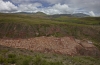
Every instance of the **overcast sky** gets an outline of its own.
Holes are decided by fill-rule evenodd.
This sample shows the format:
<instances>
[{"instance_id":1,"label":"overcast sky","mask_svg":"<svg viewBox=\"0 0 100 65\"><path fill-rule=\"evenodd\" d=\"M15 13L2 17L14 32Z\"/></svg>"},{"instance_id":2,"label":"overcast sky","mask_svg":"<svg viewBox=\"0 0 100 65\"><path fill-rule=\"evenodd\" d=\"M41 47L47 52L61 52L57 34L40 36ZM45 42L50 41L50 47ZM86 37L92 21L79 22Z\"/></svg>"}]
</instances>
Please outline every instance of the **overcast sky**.
<instances>
[{"instance_id":1,"label":"overcast sky","mask_svg":"<svg viewBox=\"0 0 100 65\"><path fill-rule=\"evenodd\" d=\"M0 0L0 12L7 13L11 12L9 13L16 12L39 12L37 11L41 12L45 12L44 13L52 15L53 14L68 14L79 13L83 13L88 14L92 16L100 16L100 0Z\"/></svg>"}]
</instances>

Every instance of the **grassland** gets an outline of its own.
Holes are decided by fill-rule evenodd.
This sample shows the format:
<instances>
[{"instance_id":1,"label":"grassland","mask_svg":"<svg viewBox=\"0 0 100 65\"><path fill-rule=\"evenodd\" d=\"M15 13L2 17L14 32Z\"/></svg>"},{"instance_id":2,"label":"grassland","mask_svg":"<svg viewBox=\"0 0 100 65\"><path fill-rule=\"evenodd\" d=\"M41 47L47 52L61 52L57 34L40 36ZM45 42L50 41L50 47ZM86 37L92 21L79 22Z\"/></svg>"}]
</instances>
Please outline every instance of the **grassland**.
<instances>
[{"instance_id":1,"label":"grassland","mask_svg":"<svg viewBox=\"0 0 100 65\"><path fill-rule=\"evenodd\" d=\"M84 39L91 39L93 41L100 43L100 17L91 17L77 18L73 17L61 16L56 17L44 15L40 16L41 15L28 14L30 15L26 14L0 14L0 38L6 37L15 38L19 37L24 38L30 37L41 36L55 36L59 37L64 36L72 36L76 38L82 39L86 38ZM37 32L38 34L38 35L36 34Z\"/></svg>"},{"instance_id":2,"label":"grassland","mask_svg":"<svg viewBox=\"0 0 100 65\"><path fill-rule=\"evenodd\" d=\"M61 55L49 53L48 54L46 53L34 52L29 50L21 49L17 49L1 46L0 47L0 64L3 65L9 65L13 64L18 65L99 65L100 63L100 58L91 57L87 56L76 56L72 57L72 56Z\"/></svg>"},{"instance_id":3,"label":"grassland","mask_svg":"<svg viewBox=\"0 0 100 65\"><path fill-rule=\"evenodd\" d=\"M100 49L100 17L89 17L79 18L63 16L57 17L49 16L45 15L39 16L41 15L27 14L0 14L0 38L27 38L41 36L54 36L59 37L68 36L72 36L79 39L85 39L93 41L96 46ZM21 65L98 65L100 64L100 60L99 58L80 56L76 56L72 57L63 55L51 54L45 54L22 49L14 49L1 46L0 47L0 64L8 65L12 64Z\"/></svg>"}]
</instances>

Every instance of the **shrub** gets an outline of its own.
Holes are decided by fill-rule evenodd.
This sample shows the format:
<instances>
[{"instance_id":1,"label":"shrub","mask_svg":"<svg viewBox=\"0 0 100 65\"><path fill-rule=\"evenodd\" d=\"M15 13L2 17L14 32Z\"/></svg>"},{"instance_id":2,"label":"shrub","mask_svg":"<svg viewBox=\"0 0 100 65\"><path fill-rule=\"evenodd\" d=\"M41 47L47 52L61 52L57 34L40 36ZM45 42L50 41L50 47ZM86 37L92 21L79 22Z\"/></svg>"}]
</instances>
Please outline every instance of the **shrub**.
<instances>
[{"instance_id":1,"label":"shrub","mask_svg":"<svg viewBox=\"0 0 100 65\"><path fill-rule=\"evenodd\" d=\"M16 64L16 55L14 54L8 54L8 60L7 58L8 63L14 64L15 62Z\"/></svg>"},{"instance_id":2,"label":"shrub","mask_svg":"<svg viewBox=\"0 0 100 65\"><path fill-rule=\"evenodd\" d=\"M0 64L1 64L5 62L5 58L1 56L0 57Z\"/></svg>"},{"instance_id":3,"label":"shrub","mask_svg":"<svg viewBox=\"0 0 100 65\"><path fill-rule=\"evenodd\" d=\"M17 56L14 54L8 54L8 58L15 58Z\"/></svg>"},{"instance_id":4,"label":"shrub","mask_svg":"<svg viewBox=\"0 0 100 65\"><path fill-rule=\"evenodd\" d=\"M63 63L62 62L58 62L54 61L56 62L48 61L43 59L39 56L38 57L37 55L33 61L34 63L32 64L37 65L63 65Z\"/></svg>"},{"instance_id":5,"label":"shrub","mask_svg":"<svg viewBox=\"0 0 100 65\"><path fill-rule=\"evenodd\" d=\"M25 59L22 61L22 65L29 65L30 61L30 59Z\"/></svg>"},{"instance_id":6,"label":"shrub","mask_svg":"<svg viewBox=\"0 0 100 65\"><path fill-rule=\"evenodd\" d=\"M16 62L16 58L9 58L7 59L8 63L15 64Z\"/></svg>"}]
</instances>

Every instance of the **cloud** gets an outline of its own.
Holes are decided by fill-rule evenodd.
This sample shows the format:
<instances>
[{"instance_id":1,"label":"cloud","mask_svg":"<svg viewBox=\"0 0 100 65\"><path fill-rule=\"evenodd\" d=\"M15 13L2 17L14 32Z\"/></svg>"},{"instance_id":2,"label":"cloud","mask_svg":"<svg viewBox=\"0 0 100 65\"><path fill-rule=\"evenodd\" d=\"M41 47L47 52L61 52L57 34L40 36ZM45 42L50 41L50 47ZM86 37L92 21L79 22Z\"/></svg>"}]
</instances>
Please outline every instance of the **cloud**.
<instances>
[{"instance_id":1,"label":"cloud","mask_svg":"<svg viewBox=\"0 0 100 65\"><path fill-rule=\"evenodd\" d=\"M42 1L47 2L51 4L55 4L60 3L63 1L61 0L39 0Z\"/></svg>"},{"instance_id":2,"label":"cloud","mask_svg":"<svg viewBox=\"0 0 100 65\"><path fill-rule=\"evenodd\" d=\"M91 11L88 13L92 16L96 16L95 15L93 11Z\"/></svg>"},{"instance_id":3,"label":"cloud","mask_svg":"<svg viewBox=\"0 0 100 65\"><path fill-rule=\"evenodd\" d=\"M61 5L59 2L58 4L56 4L50 7L40 9L40 11L44 12L45 13L50 15L55 14L66 14L73 13L74 12L74 8L71 8L66 4Z\"/></svg>"},{"instance_id":4,"label":"cloud","mask_svg":"<svg viewBox=\"0 0 100 65\"><path fill-rule=\"evenodd\" d=\"M16 11L17 10L17 6L16 6L9 1L5 2L2 0L0 0L0 12L7 12Z\"/></svg>"},{"instance_id":5,"label":"cloud","mask_svg":"<svg viewBox=\"0 0 100 65\"><path fill-rule=\"evenodd\" d=\"M84 10L90 12L88 11L92 11L96 13L100 13L100 0L70 0L70 6L73 7Z\"/></svg>"},{"instance_id":6,"label":"cloud","mask_svg":"<svg viewBox=\"0 0 100 65\"><path fill-rule=\"evenodd\" d=\"M40 11L38 12L43 12L49 15L58 14L66 14L73 13L74 12L74 8L71 8L66 4L61 5L60 3L56 4L52 6L46 7L42 7L44 6L40 3L34 3L30 4L20 4L18 7L18 11L21 12L34 12L32 13L36 12Z\"/></svg>"},{"instance_id":7,"label":"cloud","mask_svg":"<svg viewBox=\"0 0 100 65\"><path fill-rule=\"evenodd\" d=\"M92 15L94 13L97 17L97 15L100 16L100 0L0 0L0 4L1 8L0 6L0 12L3 11L1 12L9 11L7 12L12 11L14 11L14 13L16 9L19 11L31 11L32 12L41 11L48 14L56 14L60 13L58 14L69 13L81 13L79 12L83 13L87 13ZM38 3L37 5L39 6L33 5L37 3ZM8 3L10 4L7 4Z\"/></svg>"},{"instance_id":8,"label":"cloud","mask_svg":"<svg viewBox=\"0 0 100 65\"><path fill-rule=\"evenodd\" d=\"M18 7L18 11L23 12L37 12L39 8L37 7L42 7L42 4L40 3L34 3L32 4L20 4Z\"/></svg>"}]
</instances>

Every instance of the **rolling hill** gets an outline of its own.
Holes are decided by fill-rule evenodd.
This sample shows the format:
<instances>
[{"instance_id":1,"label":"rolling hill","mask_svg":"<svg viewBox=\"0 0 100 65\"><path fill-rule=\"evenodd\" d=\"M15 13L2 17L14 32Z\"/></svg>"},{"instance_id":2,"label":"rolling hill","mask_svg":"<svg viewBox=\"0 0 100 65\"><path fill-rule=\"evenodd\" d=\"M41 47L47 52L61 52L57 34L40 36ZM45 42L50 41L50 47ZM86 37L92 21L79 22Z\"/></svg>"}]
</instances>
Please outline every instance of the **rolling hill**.
<instances>
[{"instance_id":1,"label":"rolling hill","mask_svg":"<svg viewBox=\"0 0 100 65\"><path fill-rule=\"evenodd\" d=\"M95 65L95 61L96 63L96 65L99 65L100 59L96 58L100 56L100 17L78 17L62 15L49 15L49 16L42 13L32 14L12 14L10 13L6 14L0 13L0 45L2 45L0 48L0 64L5 64L5 63L9 64L24 65L26 64L21 64L20 64L21 62L19 61L17 60L21 58L23 61L22 62L27 64L28 65L32 65L32 64L36 65L40 65L36 62L40 62L41 64L42 65L52 65L50 64L59 65L66 65L68 62L68 65L72 64L72 65L76 64L76 65L80 64L83 65L89 62L87 65ZM45 53L49 54L56 54L53 56L51 56L50 55L49 60L52 60L54 56L57 59L61 58L60 63L59 60L55 62L52 62L55 60L49 62L48 60L48 58L43 60L42 60L44 56L42 58L35 56L37 57L35 57L30 54L35 54L32 52L36 52L40 54L41 55ZM15 50L11 49L13 48L17 48ZM67 61L63 59L68 59ZM32 59L33 61L35 63L32 63ZM63 57L65 55L66 58ZM25 53L22 52L26 51L25 52ZM20 52L19 53L19 54L16 53ZM45 56L48 57L48 56L49 55ZM6 56L7 60L5 58ZM26 60L23 60L24 58ZM29 64L26 63L31 63ZM36 63L38 64L33 64ZM8 52L7 50L8 48ZM29 51L30 49L30 53ZM61 57L59 57L60 55ZM4 47L5 46L7 47ZM59 55L56 55L57 54Z\"/></svg>"}]
</instances>

